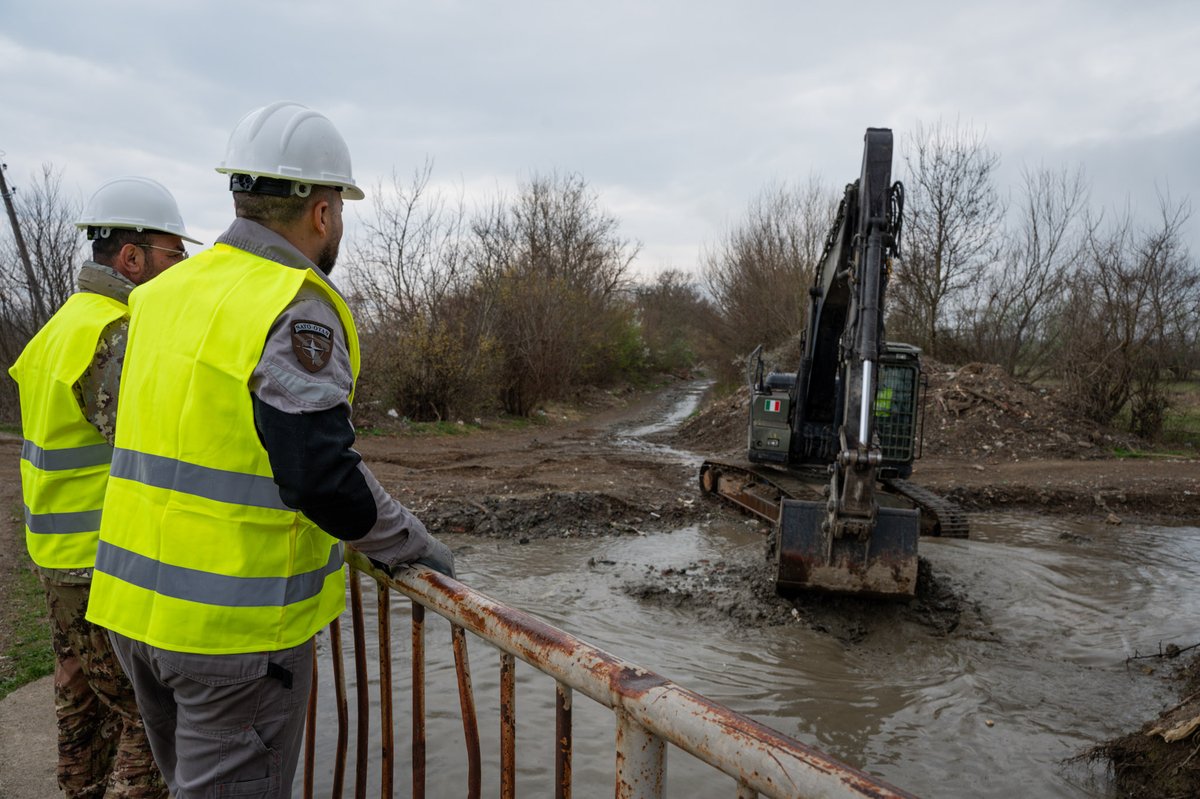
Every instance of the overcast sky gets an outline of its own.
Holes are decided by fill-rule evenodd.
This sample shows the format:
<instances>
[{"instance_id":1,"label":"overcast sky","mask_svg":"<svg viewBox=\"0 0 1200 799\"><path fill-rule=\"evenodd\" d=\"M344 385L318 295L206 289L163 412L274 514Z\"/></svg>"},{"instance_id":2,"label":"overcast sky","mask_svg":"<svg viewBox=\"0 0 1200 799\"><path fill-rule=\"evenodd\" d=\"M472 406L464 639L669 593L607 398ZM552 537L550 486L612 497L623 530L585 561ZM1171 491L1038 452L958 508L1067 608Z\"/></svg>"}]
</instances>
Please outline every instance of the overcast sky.
<instances>
[{"instance_id":1,"label":"overcast sky","mask_svg":"<svg viewBox=\"0 0 1200 799\"><path fill-rule=\"evenodd\" d=\"M304 0L89 0L0 0L0 141L11 184L28 184L44 162L62 170L66 188L81 200L110 176L141 173L164 182L177 197L191 234L210 243L233 216L225 177L214 172L231 128L245 112L274 100L297 100L330 116L350 145L356 180L369 192L393 172L406 176L430 158L436 183L463 188L469 199L511 192L533 173L582 173L629 238L642 242L638 272L695 268L703 246L714 244L771 181L805 181L814 173L837 187L857 176L865 127L892 127L900 147L918 122L957 121L986 133L986 144L1001 157L1000 187L1015 188L1022 166L1083 165L1091 182L1093 206L1153 210L1157 191L1200 204L1200 11L1193 0L1055 0L991 2L652 2L465 2L308 2ZM1200 209L1186 228L1194 256L1200 255Z\"/></svg>"}]
</instances>

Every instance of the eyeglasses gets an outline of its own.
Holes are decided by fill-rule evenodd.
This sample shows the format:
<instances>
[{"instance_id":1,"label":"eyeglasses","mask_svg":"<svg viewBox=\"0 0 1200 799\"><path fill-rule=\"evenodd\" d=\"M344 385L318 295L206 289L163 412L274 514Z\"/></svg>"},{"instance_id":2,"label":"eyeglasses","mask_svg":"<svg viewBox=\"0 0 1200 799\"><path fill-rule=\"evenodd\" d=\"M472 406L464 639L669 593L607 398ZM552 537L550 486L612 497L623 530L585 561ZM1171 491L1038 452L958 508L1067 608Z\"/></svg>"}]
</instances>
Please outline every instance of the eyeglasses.
<instances>
[{"instance_id":1,"label":"eyeglasses","mask_svg":"<svg viewBox=\"0 0 1200 799\"><path fill-rule=\"evenodd\" d=\"M158 246L150 244L138 244L139 247L158 250L166 252L171 257L179 259L186 259L189 255L186 248L177 249Z\"/></svg>"}]
</instances>

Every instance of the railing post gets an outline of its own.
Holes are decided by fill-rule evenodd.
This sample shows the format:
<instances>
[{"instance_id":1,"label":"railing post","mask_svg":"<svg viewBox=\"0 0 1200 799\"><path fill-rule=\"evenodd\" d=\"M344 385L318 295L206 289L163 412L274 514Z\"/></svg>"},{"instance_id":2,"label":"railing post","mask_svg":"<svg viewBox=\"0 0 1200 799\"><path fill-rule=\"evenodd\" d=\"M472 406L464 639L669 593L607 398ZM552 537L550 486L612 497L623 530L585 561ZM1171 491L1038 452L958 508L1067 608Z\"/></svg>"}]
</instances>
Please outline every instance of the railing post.
<instances>
[{"instance_id":1,"label":"railing post","mask_svg":"<svg viewBox=\"0 0 1200 799\"><path fill-rule=\"evenodd\" d=\"M342 799L347 758L348 730L348 702L346 692L346 682L342 648L341 625L340 619L334 619L330 625L330 643L333 660L333 671L335 687L335 701L338 721L337 734L337 748L335 754L332 796ZM351 570L351 576L355 571Z\"/></svg>"},{"instance_id":2,"label":"railing post","mask_svg":"<svg viewBox=\"0 0 1200 799\"><path fill-rule=\"evenodd\" d=\"M390 590L385 583L379 583L377 593L377 610L380 678L380 697L382 765L380 796L386 799L393 797L394 771L394 714L392 685Z\"/></svg>"},{"instance_id":3,"label":"railing post","mask_svg":"<svg viewBox=\"0 0 1200 799\"><path fill-rule=\"evenodd\" d=\"M572 783L572 688L556 680L555 799L570 799Z\"/></svg>"},{"instance_id":4,"label":"railing post","mask_svg":"<svg viewBox=\"0 0 1200 799\"><path fill-rule=\"evenodd\" d=\"M425 705L425 672L424 627L425 607L413 601L411 608L412 637L412 799L425 799L426 766Z\"/></svg>"},{"instance_id":5,"label":"railing post","mask_svg":"<svg viewBox=\"0 0 1200 799\"><path fill-rule=\"evenodd\" d=\"M515 743L516 721L515 692L515 657L507 653L501 653L501 699L500 704L501 738L500 793L501 799L516 799L515 783Z\"/></svg>"},{"instance_id":6,"label":"railing post","mask_svg":"<svg viewBox=\"0 0 1200 799\"><path fill-rule=\"evenodd\" d=\"M649 732L638 724L625 712L618 708L616 712L617 722L616 767L616 799L663 799L666 779L665 741Z\"/></svg>"},{"instance_id":7,"label":"railing post","mask_svg":"<svg viewBox=\"0 0 1200 799\"><path fill-rule=\"evenodd\" d=\"M451 629L453 650L458 682L460 704L468 762L468 799L478 799L481 795L482 771L480 742L465 633L461 626L452 625Z\"/></svg>"},{"instance_id":8,"label":"railing post","mask_svg":"<svg viewBox=\"0 0 1200 799\"><path fill-rule=\"evenodd\" d=\"M368 771L370 698L366 658L365 625L362 600L361 575L351 570L350 597L351 603L357 706L356 762L355 799L365 799Z\"/></svg>"}]
</instances>

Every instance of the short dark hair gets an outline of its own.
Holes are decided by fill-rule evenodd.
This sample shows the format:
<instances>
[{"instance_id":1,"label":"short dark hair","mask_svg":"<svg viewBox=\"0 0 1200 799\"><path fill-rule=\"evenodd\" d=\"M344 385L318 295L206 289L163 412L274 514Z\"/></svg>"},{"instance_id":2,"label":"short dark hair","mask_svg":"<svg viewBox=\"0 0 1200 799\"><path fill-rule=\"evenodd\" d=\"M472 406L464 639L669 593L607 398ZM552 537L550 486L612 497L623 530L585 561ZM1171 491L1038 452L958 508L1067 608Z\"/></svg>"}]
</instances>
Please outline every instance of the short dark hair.
<instances>
[{"instance_id":1,"label":"short dark hair","mask_svg":"<svg viewBox=\"0 0 1200 799\"><path fill-rule=\"evenodd\" d=\"M295 195L284 197L254 192L233 192L236 217L247 219L272 228L285 228L290 226L301 218L311 202L321 199L329 199L337 194L337 188L314 184L310 196L302 197Z\"/></svg>"},{"instance_id":2,"label":"short dark hair","mask_svg":"<svg viewBox=\"0 0 1200 799\"><path fill-rule=\"evenodd\" d=\"M145 245L150 243L150 232L131 229L117 228L111 228L108 237L96 236L92 242L92 260L98 263L111 266L111 262L126 244Z\"/></svg>"},{"instance_id":3,"label":"short dark hair","mask_svg":"<svg viewBox=\"0 0 1200 799\"><path fill-rule=\"evenodd\" d=\"M236 217L257 222L268 227L288 227L301 218L310 199L296 196L282 197L250 192L233 192Z\"/></svg>"}]
</instances>

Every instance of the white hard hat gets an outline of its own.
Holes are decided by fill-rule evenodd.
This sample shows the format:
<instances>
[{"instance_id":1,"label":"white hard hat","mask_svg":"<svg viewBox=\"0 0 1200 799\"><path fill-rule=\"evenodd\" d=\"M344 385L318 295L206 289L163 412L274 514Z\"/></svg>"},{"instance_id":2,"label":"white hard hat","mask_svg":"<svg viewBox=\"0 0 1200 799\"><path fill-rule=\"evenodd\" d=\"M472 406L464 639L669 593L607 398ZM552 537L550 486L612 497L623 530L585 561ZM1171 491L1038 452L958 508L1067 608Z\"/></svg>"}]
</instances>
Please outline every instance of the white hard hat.
<instances>
[{"instance_id":1,"label":"white hard hat","mask_svg":"<svg viewBox=\"0 0 1200 799\"><path fill-rule=\"evenodd\" d=\"M231 175L231 191L255 191L286 196L293 194L306 197L312 184L339 187L345 200L363 200L364 194L353 181L349 148L330 120L320 113L294 102L277 102L250 112L241 119L230 135L224 160L216 171ZM240 179L242 175L265 180Z\"/></svg>"},{"instance_id":2,"label":"white hard hat","mask_svg":"<svg viewBox=\"0 0 1200 799\"><path fill-rule=\"evenodd\" d=\"M103 238L108 237L108 231L115 228L168 233L197 244L203 243L187 235L175 198L163 185L149 178L129 176L111 179L102 184L90 197L76 226L89 232L89 238L94 238L94 233Z\"/></svg>"}]
</instances>

